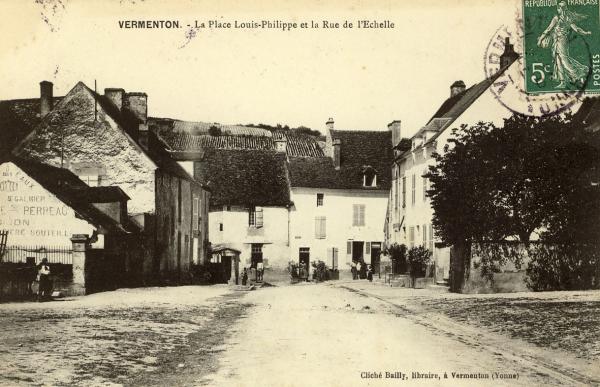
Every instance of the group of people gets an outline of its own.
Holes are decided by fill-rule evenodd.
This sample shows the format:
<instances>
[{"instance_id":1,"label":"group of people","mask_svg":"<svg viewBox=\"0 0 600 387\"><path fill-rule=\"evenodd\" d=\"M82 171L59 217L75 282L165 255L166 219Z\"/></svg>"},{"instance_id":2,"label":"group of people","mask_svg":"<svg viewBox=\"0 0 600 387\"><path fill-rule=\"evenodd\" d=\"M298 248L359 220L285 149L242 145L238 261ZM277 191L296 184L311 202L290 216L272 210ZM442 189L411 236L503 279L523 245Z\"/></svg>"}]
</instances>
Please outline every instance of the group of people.
<instances>
[{"instance_id":1,"label":"group of people","mask_svg":"<svg viewBox=\"0 0 600 387\"><path fill-rule=\"evenodd\" d=\"M264 273L264 266L263 262L257 262L255 266L256 267L252 267L249 269L255 269L256 277L255 275L256 282L261 282L263 281ZM249 277L249 272L248 268L244 267L242 273L242 285L245 286L247 285Z\"/></svg>"},{"instance_id":2,"label":"group of people","mask_svg":"<svg viewBox=\"0 0 600 387\"><path fill-rule=\"evenodd\" d=\"M361 261L352 261L351 265L351 269L353 280L361 279L365 278L372 282L373 276L373 270L371 265L368 265Z\"/></svg>"}]
</instances>

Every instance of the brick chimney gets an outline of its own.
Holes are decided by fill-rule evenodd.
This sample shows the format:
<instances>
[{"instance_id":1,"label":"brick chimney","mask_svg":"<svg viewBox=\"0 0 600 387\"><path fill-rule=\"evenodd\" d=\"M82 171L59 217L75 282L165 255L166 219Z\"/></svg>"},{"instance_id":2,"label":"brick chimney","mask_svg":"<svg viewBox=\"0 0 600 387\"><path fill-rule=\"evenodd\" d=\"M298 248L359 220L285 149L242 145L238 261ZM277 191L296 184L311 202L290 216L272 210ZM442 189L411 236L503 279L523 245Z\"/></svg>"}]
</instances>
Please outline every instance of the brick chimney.
<instances>
[{"instance_id":1,"label":"brick chimney","mask_svg":"<svg viewBox=\"0 0 600 387\"><path fill-rule=\"evenodd\" d=\"M500 57L500 68L504 68L507 67L513 63L520 56L514 50L514 45L510 44L510 40L508 36L505 39L505 48L503 53Z\"/></svg>"},{"instance_id":2,"label":"brick chimney","mask_svg":"<svg viewBox=\"0 0 600 387\"><path fill-rule=\"evenodd\" d=\"M401 138L401 121L399 120L395 120L388 124L388 130L391 132L392 136L392 147L395 147L400 142Z\"/></svg>"},{"instance_id":3,"label":"brick chimney","mask_svg":"<svg viewBox=\"0 0 600 387\"><path fill-rule=\"evenodd\" d=\"M275 148L277 152L286 153L287 153L287 139L284 137L275 140Z\"/></svg>"},{"instance_id":4,"label":"brick chimney","mask_svg":"<svg viewBox=\"0 0 600 387\"><path fill-rule=\"evenodd\" d=\"M328 130L333 130L334 128L334 122L333 118L329 118L327 122L326 121L326 126Z\"/></svg>"},{"instance_id":5,"label":"brick chimney","mask_svg":"<svg viewBox=\"0 0 600 387\"><path fill-rule=\"evenodd\" d=\"M105 88L104 93L105 97L106 97L120 110L122 109L124 96L125 94L125 90L120 88Z\"/></svg>"},{"instance_id":6,"label":"brick chimney","mask_svg":"<svg viewBox=\"0 0 600 387\"><path fill-rule=\"evenodd\" d=\"M450 87L451 92L450 95L452 97L465 91L466 87L465 83L461 80L458 80L454 82Z\"/></svg>"},{"instance_id":7,"label":"brick chimney","mask_svg":"<svg viewBox=\"0 0 600 387\"><path fill-rule=\"evenodd\" d=\"M122 107L123 110L128 111L141 121L141 123L146 124L147 120L147 94L142 92L130 92L124 94L124 97Z\"/></svg>"},{"instance_id":8,"label":"brick chimney","mask_svg":"<svg viewBox=\"0 0 600 387\"><path fill-rule=\"evenodd\" d=\"M46 116L53 108L53 83L48 81L41 81L40 84L40 117Z\"/></svg>"},{"instance_id":9,"label":"brick chimney","mask_svg":"<svg viewBox=\"0 0 600 387\"><path fill-rule=\"evenodd\" d=\"M333 156L334 166L336 170L339 170L341 165L341 140L339 139L333 139L332 142L333 152Z\"/></svg>"}]
</instances>

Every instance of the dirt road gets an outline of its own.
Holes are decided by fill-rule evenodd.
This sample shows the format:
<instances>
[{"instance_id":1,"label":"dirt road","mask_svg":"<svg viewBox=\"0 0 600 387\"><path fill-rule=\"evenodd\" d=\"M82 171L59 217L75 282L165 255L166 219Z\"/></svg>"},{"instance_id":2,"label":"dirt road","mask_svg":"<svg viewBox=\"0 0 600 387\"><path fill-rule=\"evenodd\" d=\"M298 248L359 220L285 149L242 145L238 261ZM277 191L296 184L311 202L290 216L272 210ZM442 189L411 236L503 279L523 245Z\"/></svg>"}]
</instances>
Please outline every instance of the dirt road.
<instances>
[{"instance_id":1,"label":"dirt road","mask_svg":"<svg viewBox=\"0 0 600 387\"><path fill-rule=\"evenodd\" d=\"M592 384L591 380L584 375L544 363L529 352L515 350L514 345L507 337L503 342L485 332L464 326L443 325L388 301L363 289L356 291L339 283L335 285L309 285L264 289L247 295L244 301L255 305L248 312L247 317L234 325L219 361L219 371L202 379L200 384L226 386L317 386L424 385L459 386L505 385L518 386L547 385L581 385Z\"/></svg>"}]
</instances>

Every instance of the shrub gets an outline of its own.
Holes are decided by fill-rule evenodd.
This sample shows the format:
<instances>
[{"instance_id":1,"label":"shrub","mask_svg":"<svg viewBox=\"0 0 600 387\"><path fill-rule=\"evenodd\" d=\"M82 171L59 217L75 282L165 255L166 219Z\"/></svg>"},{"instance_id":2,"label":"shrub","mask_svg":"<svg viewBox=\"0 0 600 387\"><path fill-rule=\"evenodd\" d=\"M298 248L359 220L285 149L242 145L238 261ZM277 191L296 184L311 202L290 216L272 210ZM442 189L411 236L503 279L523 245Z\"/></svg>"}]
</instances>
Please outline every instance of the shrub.
<instances>
[{"instance_id":1,"label":"shrub","mask_svg":"<svg viewBox=\"0 0 600 387\"><path fill-rule=\"evenodd\" d=\"M407 254L407 249L406 245L395 243L388 247L386 252L389 255L392 262L392 273L406 273L408 269L407 263L406 252Z\"/></svg>"},{"instance_id":2,"label":"shrub","mask_svg":"<svg viewBox=\"0 0 600 387\"><path fill-rule=\"evenodd\" d=\"M291 278L298 278L299 276L299 269L298 271L299 265L294 261L289 261L288 264L288 271L290 275Z\"/></svg>"},{"instance_id":3,"label":"shrub","mask_svg":"<svg viewBox=\"0 0 600 387\"><path fill-rule=\"evenodd\" d=\"M215 125L213 125L209 128L209 130L208 132L210 136L216 136L214 137L221 136L222 133L221 128Z\"/></svg>"},{"instance_id":4,"label":"shrub","mask_svg":"<svg viewBox=\"0 0 600 387\"><path fill-rule=\"evenodd\" d=\"M600 257L599 246L594 244L573 244L536 244L529 247L528 252L530 259L526 272L526 285L533 291L568 290L582 290L600 288L599 280L600 270Z\"/></svg>"},{"instance_id":5,"label":"shrub","mask_svg":"<svg viewBox=\"0 0 600 387\"><path fill-rule=\"evenodd\" d=\"M312 265L314 269L313 274L313 279L319 282L321 282L327 280L327 268L326 263L320 260L312 261Z\"/></svg>"},{"instance_id":6,"label":"shrub","mask_svg":"<svg viewBox=\"0 0 600 387\"><path fill-rule=\"evenodd\" d=\"M427 266L430 262L432 254L429 250L422 246L417 246L419 247L414 247L408 250L408 264L410 276L414 279L414 278L423 277L425 276Z\"/></svg>"}]
</instances>

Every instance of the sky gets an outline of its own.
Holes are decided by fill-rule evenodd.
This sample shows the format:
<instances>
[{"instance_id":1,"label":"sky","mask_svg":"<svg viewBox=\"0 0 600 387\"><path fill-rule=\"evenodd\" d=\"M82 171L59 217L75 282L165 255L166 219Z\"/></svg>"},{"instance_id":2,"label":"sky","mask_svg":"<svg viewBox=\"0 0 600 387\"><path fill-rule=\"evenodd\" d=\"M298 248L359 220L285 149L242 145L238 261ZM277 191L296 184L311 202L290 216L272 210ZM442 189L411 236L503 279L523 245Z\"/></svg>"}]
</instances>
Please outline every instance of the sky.
<instances>
[{"instance_id":1,"label":"sky","mask_svg":"<svg viewBox=\"0 0 600 387\"><path fill-rule=\"evenodd\" d=\"M254 2L250 1L66 0L0 0L0 13L3 17L0 44L0 99L39 97L39 81L46 80L54 82L54 95L64 95L80 80L92 88L96 80L99 92L108 87L121 87L128 91L142 91L148 94L149 115L187 120L239 124L259 123L309 127L323 131L328 118L333 117L337 129L386 130L389 121L402 120L402 136L409 136L422 127L449 94L449 85L461 79L469 86L484 79L484 52L495 31L502 25L514 25L520 8L515 0L417 1L268 1ZM197 29L193 38L187 40L188 26L211 20L247 22L253 20L296 22L353 22L353 29L295 29L291 31L248 29ZM121 29L118 22L127 20L180 20L181 29ZM395 28L357 29L356 20L390 21Z\"/></svg>"}]
</instances>

